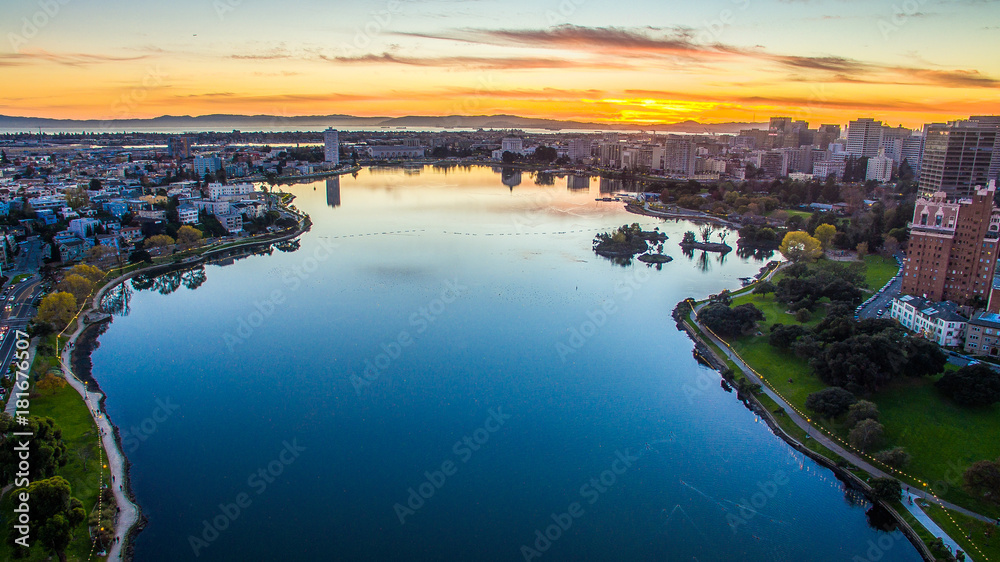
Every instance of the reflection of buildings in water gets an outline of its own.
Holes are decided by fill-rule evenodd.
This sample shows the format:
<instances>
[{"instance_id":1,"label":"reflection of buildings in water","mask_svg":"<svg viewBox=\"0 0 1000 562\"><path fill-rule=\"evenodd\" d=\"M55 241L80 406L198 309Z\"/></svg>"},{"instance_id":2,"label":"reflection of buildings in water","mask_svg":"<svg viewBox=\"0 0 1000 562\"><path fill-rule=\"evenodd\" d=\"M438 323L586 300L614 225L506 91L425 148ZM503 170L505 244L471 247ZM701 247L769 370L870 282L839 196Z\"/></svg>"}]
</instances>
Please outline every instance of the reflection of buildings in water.
<instances>
[{"instance_id":1,"label":"reflection of buildings in water","mask_svg":"<svg viewBox=\"0 0 1000 562\"><path fill-rule=\"evenodd\" d=\"M521 171L516 169L508 169L504 168L501 172L502 183L512 189L512 188L521 184L522 178Z\"/></svg>"},{"instance_id":2,"label":"reflection of buildings in water","mask_svg":"<svg viewBox=\"0 0 1000 562\"><path fill-rule=\"evenodd\" d=\"M600 180L600 185L599 187L600 193L613 193L623 191L623 183L621 179L606 178L602 177Z\"/></svg>"},{"instance_id":3,"label":"reflection of buildings in water","mask_svg":"<svg viewBox=\"0 0 1000 562\"><path fill-rule=\"evenodd\" d=\"M568 175L567 188L570 190L589 190L590 186L590 177L588 176Z\"/></svg>"},{"instance_id":4,"label":"reflection of buildings in water","mask_svg":"<svg viewBox=\"0 0 1000 562\"><path fill-rule=\"evenodd\" d=\"M337 207L341 205L340 176L336 176L326 180L327 200L328 207Z\"/></svg>"}]
</instances>

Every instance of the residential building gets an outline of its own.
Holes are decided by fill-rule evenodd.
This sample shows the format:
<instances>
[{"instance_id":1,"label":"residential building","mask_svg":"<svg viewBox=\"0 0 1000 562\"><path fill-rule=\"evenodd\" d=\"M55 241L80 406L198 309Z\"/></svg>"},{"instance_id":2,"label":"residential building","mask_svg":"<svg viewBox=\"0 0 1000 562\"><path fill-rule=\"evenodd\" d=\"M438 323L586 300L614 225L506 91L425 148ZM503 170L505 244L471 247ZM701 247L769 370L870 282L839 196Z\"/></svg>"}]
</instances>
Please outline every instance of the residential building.
<instances>
[{"instance_id":1,"label":"residential building","mask_svg":"<svg viewBox=\"0 0 1000 562\"><path fill-rule=\"evenodd\" d=\"M1000 210L994 205L995 183L991 182L986 189L978 189L972 198L952 200L943 191L930 198L921 198L916 201L907 256L904 263L902 294L919 296L935 301L950 300L965 304L976 302L985 305L991 294L997 252L1000 247Z\"/></svg>"},{"instance_id":2,"label":"residential building","mask_svg":"<svg viewBox=\"0 0 1000 562\"><path fill-rule=\"evenodd\" d=\"M104 210L117 218L120 218L128 213L128 205L124 200L118 199L105 201L102 205Z\"/></svg>"},{"instance_id":3,"label":"residential building","mask_svg":"<svg viewBox=\"0 0 1000 562\"><path fill-rule=\"evenodd\" d=\"M894 162L892 158L886 157L884 148L879 150L879 155L868 159L867 165L866 180L874 180L882 183L886 183L890 181L892 177L893 166Z\"/></svg>"},{"instance_id":4,"label":"residential building","mask_svg":"<svg viewBox=\"0 0 1000 562\"><path fill-rule=\"evenodd\" d=\"M208 184L209 199L214 200L219 200L228 197L239 197L253 193L254 189L253 185L249 183L229 184L213 183Z\"/></svg>"},{"instance_id":5,"label":"residential building","mask_svg":"<svg viewBox=\"0 0 1000 562\"><path fill-rule=\"evenodd\" d=\"M571 161L575 162L591 157L591 141L587 139L571 139L568 144L567 156Z\"/></svg>"},{"instance_id":6,"label":"residential building","mask_svg":"<svg viewBox=\"0 0 1000 562\"><path fill-rule=\"evenodd\" d=\"M202 177L207 173L215 173L222 169L222 162L221 158L213 156L199 156L194 158L193 164L195 173L198 177Z\"/></svg>"},{"instance_id":7,"label":"residential building","mask_svg":"<svg viewBox=\"0 0 1000 562\"><path fill-rule=\"evenodd\" d=\"M873 157L878 155L878 150L881 144L882 132L882 122L869 118L862 118L849 123L847 135L847 146L846 150L849 155L856 157Z\"/></svg>"},{"instance_id":8,"label":"residential building","mask_svg":"<svg viewBox=\"0 0 1000 562\"><path fill-rule=\"evenodd\" d=\"M966 354L973 355L997 357L1000 352L1000 313L985 311L976 314L968 323L964 350Z\"/></svg>"},{"instance_id":9,"label":"residential building","mask_svg":"<svg viewBox=\"0 0 1000 562\"><path fill-rule=\"evenodd\" d=\"M181 224L197 224L199 221L199 210L193 205L187 204L189 205L181 205L177 207L178 219Z\"/></svg>"},{"instance_id":10,"label":"residential building","mask_svg":"<svg viewBox=\"0 0 1000 562\"><path fill-rule=\"evenodd\" d=\"M329 128L323 132L324 144L324 159L326 163L336 166L340 164L340 154L339 131L331 128Z\"/></svg>"},{"instance_id":11,"label":"residential building","mask_svg":"<svg viewBox=\"0 0 1000 562\"><path fill-rule=\"evenodd\" d=\"M968 319L958 312L958 305L952 302L932 302L926 299L910 295L905 295L893 299L891 304L890 317L896 320L906 328L943 347L959 347L963 345Z\"/></svg>"},{"instance_id":12,"label":"residential building","mask_svg":"<svg viewBox=\"0 0 1000 562\"><path fill-rule=\"evenodd\" d=\"M997 180L990 175L991 169L1000 169L1000 154L996 150L1000 130L997 125L980 121L960 120L942 124L930 124L925 127L925 140L920 169L919 193L925 197L938 192L944 192L953 198L971 196L978 186L986 185L990 179Z\"/></svg>"},{"instance_id":13,"label":"residential building","mask_svg":"<svg viewBox=\"0 0 1000 562\"><path fill-rule=\"evenodd\" d=\"M88 218L73 219L69 223L68 231L72 232L82 239L93 237L101 223L99 220Z\"/></svg>"},{"instance_id":14,"label":"residential building","mask_svg":"<svg viewBox=\"0 0 1000 562\"><path fill-rule=\"evenodd\" d=\"M237 233L243 230L243 219L241 214L233 212L226 214L216 214L215 216L226 230L232 234Z\"/></svg>"}]
</instances>

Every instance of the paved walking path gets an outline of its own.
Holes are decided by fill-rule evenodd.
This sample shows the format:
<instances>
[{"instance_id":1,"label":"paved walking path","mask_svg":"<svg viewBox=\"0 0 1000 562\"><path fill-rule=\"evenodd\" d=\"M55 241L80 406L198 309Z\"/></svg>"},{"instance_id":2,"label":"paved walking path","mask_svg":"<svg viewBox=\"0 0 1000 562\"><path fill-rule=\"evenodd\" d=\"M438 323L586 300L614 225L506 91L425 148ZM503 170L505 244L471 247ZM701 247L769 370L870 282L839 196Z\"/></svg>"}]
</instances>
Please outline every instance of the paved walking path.
<instances>
[{"instance_id":1,"label":"paved walking path","mask_svg":"<svg viewBox=\"0 0 1000 562\"><path fill-rule=\"evenodd\" d=\"M915 497L912 493L906 492L904 496L903 504L910 513L933 535L940 538L952 554L960 550L965 551L952 539L924 512L915 499ZM973 562L972 557L966 552L966 562Z\"/></svg>"},{"instance_id":2,"label":"paved walking path","mask_svg":"<svg viewBox=\"0 0 1000 562\"><path fill-rule=\"evenodd\" d=\"M896 479L896 476L885 472L871 464L851 450L846 448L810 423L779 395L775 392L737 355L729 348L727 344L707 330L697 321L695 311L689 314L691 321L701 329L703 334L719 347L744 373L752 381L761 385L762 391L782 407L792 421L807 433L809 437L873 476L878 477L888 477ZM920 497L932 502L941 504L948 509L959 512L984 522L995 523L995 519L980 514L935 497L929 493L919 490L914 493ZM695 310L700 309L704 304L697 306Z\"/></svg>"},{"instance_id":3,"label":"paved walking path","mask_svg":"<svg viewBox=\"0 0 1000 562\"><path fill-rule=\"evenodd\" d=\"M72 370L71 363L71 354L73 346L85 327L81 317L78 325L60 355L62 368L70 385L83 396L99 430L103 448L107 455L107 462L109 482L102 471L102 483L110 486L120 512L115 523L115 536L107 560L122 560L122 550L126 535L139 519L139 509L126 495L123 488L125 480L125 459L116 442L110 420L100 407L101 393L88 391Z\"/></svg>"}]
</instances>

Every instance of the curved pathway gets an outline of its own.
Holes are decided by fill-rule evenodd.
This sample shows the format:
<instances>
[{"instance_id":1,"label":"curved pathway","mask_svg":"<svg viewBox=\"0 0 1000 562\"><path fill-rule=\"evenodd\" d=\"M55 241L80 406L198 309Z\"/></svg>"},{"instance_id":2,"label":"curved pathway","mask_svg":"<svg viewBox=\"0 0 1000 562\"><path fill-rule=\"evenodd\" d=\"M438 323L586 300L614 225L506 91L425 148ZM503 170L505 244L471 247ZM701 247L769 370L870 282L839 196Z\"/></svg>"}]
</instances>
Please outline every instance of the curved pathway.
<instances>
[{"instance_id":1,"label":"curved pathway","mask_svg":"<svg viewBox=\"0 0 1000 562\"><path fill-rule=\"evenodd\" d=\"M727 357L737 365L750 380L761 385L762 391L784 409L789 418L798 426L807 433L809 437L873 476L897 479L894 475L887 473L868 462L851 450L844 447L839 442L831 438L824 432L814 426L779 395L744 362L724 341L713 334L697 321L695 311L701 308L704 304L696 307L689 315L692 322L701 329L703 334L725 353ZM982 515L934 496L926 491L910 489L913 495L939 504L948 509L959 512L984 522L995 523L995 519Z\"/></svg>"},{"instance_id":2,"label":"curved pathway","mask_svg":"<svg viewBox=\"0 0 1000 562\"><path fill-rule=\"evenodd\" d=\"M126 479L125 466L126 461L114 437L114 430L108 417L104 412L101 403L103 396L100 392L89 391L84 383L77 378L71 367L71 354L73 346L85 327L81 317L76 329L71 335L67 344L60 354L62 368L70 385L82 395L100 432L100 437L104 450L107 454L107 465L111 478L111 488L120 512L116 518L115 535L107 560L123 560L122 551L128 533L139 520L140 514L138 506L129 499L123 490ZM102 471L102 485L106 482Z\"/></svg>"}]
</instances>

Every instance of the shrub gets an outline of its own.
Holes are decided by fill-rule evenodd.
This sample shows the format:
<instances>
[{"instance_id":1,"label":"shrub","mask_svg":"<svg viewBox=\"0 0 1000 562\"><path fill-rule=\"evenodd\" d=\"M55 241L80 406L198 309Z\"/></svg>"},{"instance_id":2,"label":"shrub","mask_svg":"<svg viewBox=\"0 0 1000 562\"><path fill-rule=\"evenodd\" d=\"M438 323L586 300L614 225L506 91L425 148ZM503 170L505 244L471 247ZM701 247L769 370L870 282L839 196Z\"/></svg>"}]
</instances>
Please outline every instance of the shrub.
<instances>
[{"instance_id":1,"label":"shrub","mask_svg":"<svg viewBox=\"0 0 1000 562\"><path fill-rule=\"evenodd\" d=\"M811 315L808 308L801 308L796 312L795 317L797 321L803 323L808 322L811 317Z\"/></svg>"},{"instance_id":2,"label":"shrub","mask_svg":"<svg viewBox=\"0 0 1000 562\"><path fill-rule=\"evenodd\" d=\"M855 426L862 421L869 419L879 421L879 412L876 404L866 400L859 400L851 405L848 410L848 422L851 427Z\"/></svg>"},{"instance_id":3,"label":"shrub","mask_svg":"<svg viewBox=\"0 0 1000 562\"><path fill-rule=\"evenodd\" d=\"M875 458L882 463L895 468L902 468L909 464L911 457L902 447L897 447L881 451L875 454Z\"/></svg>"},{"instance_id":4,"label":"shrub","mask_svg":"<svg viewBox=\"0 0 1000 562\"><path fill-rule=\"evenodd\" d=\"M901 499L902 489L900 482L896 479L885 477L873 478L869 483L872 489L872 493L875 498L885 501L893 501Z\"/></svg>"},{"instance_id":5,"label":"shrub","mask_svg":"<svg viewBox=\"0 0 1000 562\"><path fill-rule=\"evenodd\" d=\"M807 398L806 403L806 407L820 415L826 417L835 417L847 412L851 405L857 401L856 397L850 392L842 388L836 387L832 387L810 394Z\"/></svg>"}]
</instances>

